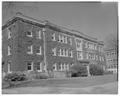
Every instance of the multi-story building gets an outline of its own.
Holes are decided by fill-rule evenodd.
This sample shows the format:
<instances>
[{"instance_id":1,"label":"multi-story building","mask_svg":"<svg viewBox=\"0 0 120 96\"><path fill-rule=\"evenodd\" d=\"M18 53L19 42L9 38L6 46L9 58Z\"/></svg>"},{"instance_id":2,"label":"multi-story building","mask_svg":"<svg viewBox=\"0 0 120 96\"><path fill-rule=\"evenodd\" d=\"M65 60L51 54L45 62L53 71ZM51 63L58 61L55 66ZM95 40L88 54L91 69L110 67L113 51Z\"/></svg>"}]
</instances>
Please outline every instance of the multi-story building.
<instances>
[{"instance_id":1,"label":"multi-story building","mask_svg":"<svg viewBox=\"0 0 120 96\"><path fill-rule=\"evenodd\" d=\"M106 64L106 70L110 72L117 73L118 71L118 59L117 50L113 49L109 49L105 50Z\"/></svg>"},{"instance_id":2,"label":"multi-story building","mask_svg":"<svg viewBox=\"0 0 120 96\"><path fill-rule=\"evenodd\" d=\"M47 72L53 74L54 77L59 76L64 76L66 71L70 69L70 67L74 65L75 64L81 64L85 66L89 69L89 64L99 64L103 66L101 67L104 67L105 61L105 57L103 53L103 42L99 41L95 38L93 38L82 33L74 30L70 30L66 28L59 26L47 21L41 21L25 16L22 14L17 14L17 15L8 21L2 28L3 32L2 33L2 56L3 54L2 61L3 67L5 72L14 72L18 71L31 72L35 71L42 72Z\"/></svg>"}]
</instances>

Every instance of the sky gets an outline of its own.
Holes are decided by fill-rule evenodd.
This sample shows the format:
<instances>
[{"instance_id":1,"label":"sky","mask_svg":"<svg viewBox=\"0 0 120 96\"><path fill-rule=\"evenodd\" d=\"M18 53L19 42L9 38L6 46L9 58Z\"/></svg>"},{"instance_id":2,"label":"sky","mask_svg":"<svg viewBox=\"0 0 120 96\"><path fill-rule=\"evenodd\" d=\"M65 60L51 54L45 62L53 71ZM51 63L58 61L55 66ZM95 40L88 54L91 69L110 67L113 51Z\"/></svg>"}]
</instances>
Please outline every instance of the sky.
<instances>
[{"instance_id":1,"label":"sky","mask_svg":"<svg viewBox=\"0 0 120 96\"><path fill-rule=\"evenodd\" d=\"M73 2L66 2L68 3L62 2L53 2L55 3L49 2L26 2L28 3L22 2L15 2L13 3L3 3L2 6L2 24L5 24L6 21L16 14L16 12L21 12L25 15L32 17L39 20L47 20L55 24L71 29L77 30L83 33L93 37L98 38L99 41L105 41L106 43L106 38L108 38L112 35L117 36L117 21L118 23L117 17L118 13L117 12L117 3L115 2L99 2L95 3Z\"/></svg>"}]
</instances>

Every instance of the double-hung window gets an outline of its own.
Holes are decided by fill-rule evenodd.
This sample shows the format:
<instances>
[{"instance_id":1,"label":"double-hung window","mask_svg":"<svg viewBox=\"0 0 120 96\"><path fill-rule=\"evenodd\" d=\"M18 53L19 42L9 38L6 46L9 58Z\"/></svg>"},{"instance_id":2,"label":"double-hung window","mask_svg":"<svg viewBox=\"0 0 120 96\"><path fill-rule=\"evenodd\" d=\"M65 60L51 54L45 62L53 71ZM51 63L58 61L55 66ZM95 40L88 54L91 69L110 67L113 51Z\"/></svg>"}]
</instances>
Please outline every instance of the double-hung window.
<instances>
[{"instance_id":1,"label":"double-hung window","mask_svg":"<svg viewBox=\"0 0 120 96\"><path fill-rule=\"evenodd\" d=\"M11 55L11 48L12 47L8 46L8 56Z\"/></svg>"},{"instance_id":2,"label":"double-hung window","mask_svg":"<svg viewBox=\"0 0 120 96\"><path fill-rule=\"evenodd\" d=\"M29 71L33 71L33 62L27 62L27 70Z\"/></svg>"},{"instance_id":3,"label":"double-hung window","mask_svg":"<svg viewBox=\"0 0 120 96\"><path fill-rule=\"evenodd\" d=\"M36 37L37 39L41 39L42 37L41 36L42 32L43 31L39 30L37 31L36 32Z\"/></svg>"},{"instance_id":4,"label":"double-hung window","mask_svg":"<svg viewBox=\"0 0 120 96\"><path fill-rule=\"evenodd\" d=\"M69 53L69 54L72 59L73 55L73 53L72 49Z\"/></svg>"},{"instance_id":5,"label":"double-hung window","mask_svg":"<svg viewBox=\"0 0 120 96\"><path fill-rule=\"evenodd\" d=\"M37 49L36 55L37 54L38 55L42 55L42 49L40 45Z\"/></svg>"},{"instance_id":6,"label":"double-hung window","mask_svg":"<svg viewBox=\"0 0 120 96\"><path fill-rule=\"evenodd\" d=\"M38 72L42 72L42 63L41 62L37 62L37 70Z\"/></svg>"},{"instance_id":7,"label":"double-hung window","mask_svg":"<svg viewBox=\"0 0 120 96\"><path fill-rule=\"evenodd\" d=\"M7 28L8 39L12 38L11 37L11 32L10 28Z\"/></svg>"},{"instance_id":8,"label":"double-hung window","mask_svg":"<svg viewBox=\"0 0 120 96\"><path fill-rule=\"evenodd\" d=\"M53 70L56 71L57 71L57 66L56 62L53 66Z\"/></svg>"},{"instance_id":9,"label":"double-hung window","mask_svg":"<svg viewBox=\"0 0 120 96\"><path fill-rule=\"evenodd\" d=\"M56 41L55 34L54 32L52 35L52 41Z\"/></svg>"},{"instance_id":10,"label":"double-hung window","mask_svg":"<svg viewBox=\"0 0 120 96\"><path fill-rule=\"evenodd\" d=\"M31 45L32 46L28 46L28 49L27 54L33 54L33 46Z\"/></svg>"},{"instance_id":11,"label":"double-hung window","mask_svg":"<svg viewBox=\"0 0 120 96\"><path fill-rule=\"evenodd\" d=\"M53 56L56 56L56 48L53 48L52 50Z\"/></svg>"},{"instance_id":12,"label":"double-hung window","mask_svg":"<svg viewBox=\"0 0 120 96\"><path fill-rule=\"evenodd\" d=\"M72 45L72 38L69 38L70 45Z\"/></svg>"}]
</instances>

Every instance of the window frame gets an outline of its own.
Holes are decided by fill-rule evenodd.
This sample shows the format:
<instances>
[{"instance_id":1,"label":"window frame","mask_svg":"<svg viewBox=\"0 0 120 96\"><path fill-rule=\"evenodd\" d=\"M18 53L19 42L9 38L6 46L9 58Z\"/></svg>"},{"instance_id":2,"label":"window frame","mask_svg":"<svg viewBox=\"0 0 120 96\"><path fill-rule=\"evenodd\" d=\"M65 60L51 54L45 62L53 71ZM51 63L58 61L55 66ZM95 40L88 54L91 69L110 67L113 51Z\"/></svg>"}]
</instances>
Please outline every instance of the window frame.
<instances>
[{"instance_id":1,"label":"window frame","mask_svg":"<svg viewBox=\"0 0 120 96\"><path fill-rule=\"evenodd\" d=\"M30 54L33 54L33 45L27 46L27 54L31 55ZM30 50L29 52L28 50ZM29 49L30 48L30 49Z\"/></svg>"},{"instance_id":2,"label":"window frame","mask_svg":"<svg viewBox=\"0 0 120 96\"><path fill-rule=\"evenodd\" d=\"M43 68L42 67L42 62L38 61L37 64L37 70L38 72L42 72ZM38 62L39 64L39 71L38 68Z\"/></svg>"},{"instance_id":3,"label":"window frame","mask_svg":"<svg viewBox=\"0 0 120 96\"><path fill-rule=\"evenodd\" d=\"M27 37L33 37L33 33L30 31L27 31L26 34ZM28 33L29 32L32 34L30 36Z\"/></svg>"},{"instance_id":4,"label":"window frame","mask_svg":"<svg viewBox=\"0 0 120 96\"><path fill-rule=\"evenodd\" d=\"M33 62L32 61L28 61L27 64L27 70L28 72L33 71ZM31 70L28 70L28 67L31 67ZM28 65L28 62L30 64L31 62L31 65Z\"/></svg>"},{"instance_id":5,"label":"window frame","mask_svg":"<svg viewBox=\"0 0 120 96\"><path fill-rule=\"evenodd\" d=\"M39 54L37 51L36 54L38 55L42 55L42 47L40 45L38 51L39 49Z\"/></svg>"},{"instance_id":6,"label":"window frame","mask_svg":"<svg viewBox=\"0 0 120 96\"><path fill-rule=\"evenodd\" d=\"M8 49L8 55L7 53L8 56L12 55L11 51L11 47L8 45L7 51Z\"/></svg>"}]
</instances>

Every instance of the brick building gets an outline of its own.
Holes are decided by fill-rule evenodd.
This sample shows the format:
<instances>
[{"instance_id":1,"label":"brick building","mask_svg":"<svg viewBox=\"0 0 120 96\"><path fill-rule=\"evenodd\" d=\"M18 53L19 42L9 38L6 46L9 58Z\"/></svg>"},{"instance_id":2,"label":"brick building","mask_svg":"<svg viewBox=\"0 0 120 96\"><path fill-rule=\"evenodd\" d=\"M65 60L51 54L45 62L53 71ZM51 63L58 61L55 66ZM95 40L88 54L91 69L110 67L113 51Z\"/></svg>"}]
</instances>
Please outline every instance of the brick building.
<instances>
[{"instance_id":1,"label":"brick building","mask_svg":"<svg viewBox=\"0 0 120 96\"><path fill-rule=\"evenodd\" d=\"M109 49L105 50L106 64L106 70L111 72L116 73L118 72L118 57L117 50L113 49Z\"/></svg>"},{"instance_id":2,"label":"brick building","mask_svg":"<svg viewBox=\"0 0 120 96\"><path fill-rule=\"evenodd\" d=\"M70 70L68 69L75 64L81 64L85 65L89 70L89 64L99 64L103 67L104 67L105 61L105 57L103 51L103 46L104 46L103 42L99 41L95 38L93 38L75 30L71 30L54 24L48 21L42 21L34 19L30 17L25 16L22 14L18 14L15 16L6 23L2 28L2 62L4 71L9 73L12 72L20 71L29 72L35 71L42 72L47 72L51 73L55 77L60 76L64 76L66 71L66 70Z\"/></svg>"}]
</instances>

